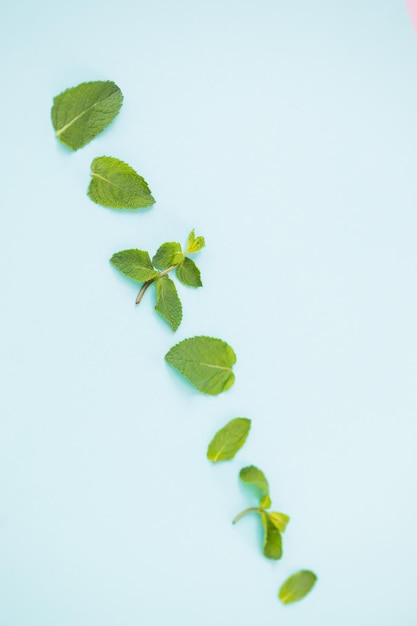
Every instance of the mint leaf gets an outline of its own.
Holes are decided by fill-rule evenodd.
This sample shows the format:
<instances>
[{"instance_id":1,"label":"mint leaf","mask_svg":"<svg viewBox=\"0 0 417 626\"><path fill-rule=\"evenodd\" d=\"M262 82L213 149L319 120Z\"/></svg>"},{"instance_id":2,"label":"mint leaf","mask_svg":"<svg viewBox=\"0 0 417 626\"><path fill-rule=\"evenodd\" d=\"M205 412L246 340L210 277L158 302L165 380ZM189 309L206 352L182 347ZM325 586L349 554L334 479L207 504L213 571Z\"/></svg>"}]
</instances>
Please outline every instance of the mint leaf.
<instances>
[{"instance_id":1,"label":"mint leaf","mask_svg":"<svg viewBox=\"0 0 417 626\"><path fill-rule=\"evenodd\" d=\"M290 517L282 513L278 512L268 512L269 519L272 524L281 532L284 532L289 521L290 521Z\"/></svg>"},{"instance_id":2,"label":"mint leaf","mask_svg":"<svg viewBox=\"0 0 417 626\"><path fill-rule=\"evenodd\" d=\"M196 288L202 286L200 271L195 264L189 257L185 257L183 261L178 265L176 272L177 277L182 284Z\"/></svg>"},{"instance_id":3,"label":"mint leaf","mask_svg":"<svg viewBox=\"0 0 417 626\"><path fill-rule=\"evenodd\" d=\"M264 496L266 495L269 496L269 487L268 482L263 472L256 467L252 465L242 468L239 475L241 480L246 483L254 486L261 491ZM269 498L269 507L271 503Z\"/></svg>"},{"instance_id":4,"label":"mint leaf","mask_svg":"<svg viewBox=\"0 0 417 626\"><path fill-rule=\"evenodd\" d=\"M117 115L123 102L123 95L118 86L113 81L94 81L84 83L66 90L54 98L51 113L52 123L59 140L73 150L83 147L107 127Z\"/></svg>"},{"instance_id":5,"label":"mint leaf","mask_svg":"<svg viewBox=\"0 0 417 626\"><path fill-rule=\"evenodd\" d=\"M260 514L264 532L263 553L267 558L277 560L282 557L282 540L280 532L275 525L271 522L269 514L265 512L261 512Z\"/></svg>"},{"instance_id":6,"label":"mint leaf","mask_svg":"<svg viewBox=\"0 0 417 626\"><path fill-rule=\"evenodd\" d=\"M152 265L148 252L135 249L131 249L118 252L111 257L110 262L120 271L125 275L139 282L147 281L155 278L159 276L159 272L155 271Z\"/></svg>"},{"instance_id":7,"label":"mint leaf","mask_svg":"<svg viewBox=\"0 0 417 626\"><path fill-rule=\"evenodd\" d=\"M180 263L184 258L180 244L176 242L166 242L159 247L157 251L152 260L154 266L161 270L165 270Z\"/></svg>"},{"instance_id":8,"label":"mint leaf","mask_svg":"<svg viewBox=\"0 0 417 626\"><path fill-rule=\"evenodd\" d=\"M155 309L169 324L172 330L176 331L180 324L182 319L182 305L177 293L177 292L174 282L167 276L165 275L156 280L156 302Z\"/></svg>"},{"instance_id":9,"label":"mint leaf","mask_svg":"<svg viewBox=\"0 0 417 626\"><path fill-rule=\"evenodd\" d=\"M236 361L236 356L232 348L225 342L219 339L203 336L198 336L184 340L170 349L165 356L166 361L174 367L187 378L201 392L212 395L217 395L229 389L234 383L234 375L231 368Z\"/></svg>"},{"instance_id":10,"label":"mint leaf","mask_svg":"<svg viewBox=\"0 0 417 626\"><path fill-rule=\"evenodd\" d=\"M188 238L186 253L187 254L196 252L200 250L205 246L205 242L204 237L200 236L199 237L195 237L195 232L193 228Z\"/></svg>"},{"instance_id":11,"label":"mint leaf","mask_svg":"<svg viewBox=\"0 0 417 626\"><path fill-rule=\"evenodd\" d=\"M88 190L88 194L95 203L107 207L121 209L135 209L147 207L155 203L148 186L145 180L130 166L117 158L102 156L94 159L91 164L91 174L92 178Z\"/></svg>"},{"instance_id":12,"label":"mint leaf","mask_svg":"<svg viewBox=\"0 0 417 626\"><path fill-rule=\"evenodd\" d=\"M285 581L280 588L278 596L282 603L287 604L300 600L306 596L311 590L317 581L317 577L311 570L300 570Z\"/></svg>"},{"instance_id":13,"label":"mint leaf","mask_svg":"<svg viewBox=\"0 0 417 626\"><path fill-rule=\"evenodd\" d=\"M232 459L244 444L249 433L251 422L248 418L236 418L232 420L216 433L208 447L207 454L208 459L215 462Z\"/></svg>"}]
</instances>

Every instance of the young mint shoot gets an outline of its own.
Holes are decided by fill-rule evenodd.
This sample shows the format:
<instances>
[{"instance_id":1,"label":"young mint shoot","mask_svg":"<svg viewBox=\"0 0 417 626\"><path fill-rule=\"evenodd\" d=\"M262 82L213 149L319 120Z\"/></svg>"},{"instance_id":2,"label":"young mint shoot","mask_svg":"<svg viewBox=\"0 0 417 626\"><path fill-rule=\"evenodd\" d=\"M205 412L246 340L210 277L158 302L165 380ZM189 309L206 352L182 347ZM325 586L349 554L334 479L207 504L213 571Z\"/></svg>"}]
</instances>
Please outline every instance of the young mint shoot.
<instances>
[{"instance_id":1,"label":"young mint shoot","mask_svg":"<svg viewBox=\"0 0 417 626\"><path fill-rule=\"evenodd\" d=\"M269 484L263 472L253 465L243 468L240 472L239 476L242 481L255 489L259 498L259 506L249 507L237 515L233 520L233 524L237 523L243 516L250 512L255 512L259 514L264 532L263 547L263 553L267 558L277 560L282 557L282 540L281 533L284 532L290 518L285 514L279 512L269 511L272 503L269 492Z\"/></svg>"}]
</instances>

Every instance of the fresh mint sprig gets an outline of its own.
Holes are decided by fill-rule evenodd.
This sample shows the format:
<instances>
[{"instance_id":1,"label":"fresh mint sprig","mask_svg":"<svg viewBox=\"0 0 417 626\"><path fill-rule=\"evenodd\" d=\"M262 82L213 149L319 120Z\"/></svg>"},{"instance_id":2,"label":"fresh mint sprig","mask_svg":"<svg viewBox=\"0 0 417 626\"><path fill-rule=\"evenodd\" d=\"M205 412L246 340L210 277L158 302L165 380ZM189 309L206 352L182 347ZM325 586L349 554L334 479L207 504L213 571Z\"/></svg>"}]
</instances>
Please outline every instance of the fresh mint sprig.
<instances>
[{"instance_id":1,"label":"fresh mint sprig","mask_svg":"<svg viewBox=\"0 0 417 626\"><path fill-rule=\"evenodd\" d=\"M168 323L173 331L177 330L182 320L182 305L174 281L167 275L175 270L178 280L184 285L196 288L202 286L200 271L194 262L187 255L197 252L203 248L205 244L204 238L195 236L193 229L188 238L186 249L184 253L179 242L167 242L161 245L151 260L149 253L145 251L136 249L124 250L114 254L110 260L114 267L133 280L143 283L136 299L136 304L140 303L147 289L154 283L156 288L156 302L155 309Z\"/></svg>"},{"instance_id":2,"label":"fresh mint sprig","mask_svg":"<svg viewBox=\"0 0 417 626\"><path fill-rule=\"evenodd\" d=\"M259 514L264 532L263 549L263 553L267 558L277 560L282 557L282 538L281 533L285 531L287 525L290 519L287 515L279 512L269 511L272 503L269 492L269 484L263 472L253 465L242 468L239 475L241 480L247 484L255 488L260 498L259 502L259 506L247 508L236 516L233 520L233 524L237 523L242 517L251 512L255 512Z\"/></svg>"}]
</instances>

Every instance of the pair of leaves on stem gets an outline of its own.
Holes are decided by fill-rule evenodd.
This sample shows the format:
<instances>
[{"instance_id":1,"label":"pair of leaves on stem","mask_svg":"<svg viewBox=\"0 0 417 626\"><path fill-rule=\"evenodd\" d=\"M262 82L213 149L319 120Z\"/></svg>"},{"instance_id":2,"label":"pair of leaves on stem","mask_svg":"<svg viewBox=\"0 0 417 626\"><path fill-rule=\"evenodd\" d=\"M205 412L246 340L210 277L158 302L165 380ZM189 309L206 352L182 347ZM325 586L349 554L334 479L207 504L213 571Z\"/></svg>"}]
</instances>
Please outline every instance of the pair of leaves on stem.
<instances>
[{"instance_id":1,"label":"pair of leaves on stem","mask_svg":"<svg viewBox=\"0 0 417 626\"><path fill-rule=\"evenodd\" d=\"M167 242L161 245L152 259L147 251L135 249L124 250L114 254L110 260L114 267L133 280L144 283L135 302L139 304L145 292L151 284L155 284L156 290L156 302L155 309L168 323L173 331L177 330L182 320L182 304L177 292L175 284L167 275L175 269L178 280L184 285L196 288L202 286L200 272L194 261L185 255L200 251L205 245L203 236L196 237L193 229L189 236L184 254L179 242Z\"/></svg>"},{"instance_id":2,"label":"pair of leaves on stem","mask_svg":"<svg viewBox=\"0 0 417 626\"><path fill-rule=\"evenodd\" d=\"M245 483L255 488L260 495L259 506L246 509L240 513L234 518L233 523L235 523L245 515L250 512L255 512L259 514L264 532L263 547L263 553L267 558L277 560L282 557L282 540L281 533L285 531L288 522L290 518L285 514L273 511L268 511L272 503L269 492L269 485L263 471L252 465L247 467L242 468L239 475L241 480Z\"/></svg>"},{"instance_id":3,"label":"pair of leaves on stem","mask_svg":"<svg viewBox=\"0 0 417 626\"><path fill-rule=\"evenodd\" d=\"M54 98L51 114L52 122L57 137L61 142L74 151L86 145L100 133L112 122L119 112L123 102L123 95L119 87L113 81L94 81L84 83L66 90ZM145 180L129 165L114 157L103 156L93 159L91 166L91 174L92 178L88 190L88 195L94 202L102 206L119 209L141 209L153 205L155 201Z\"/></svg>"}]
</instances>

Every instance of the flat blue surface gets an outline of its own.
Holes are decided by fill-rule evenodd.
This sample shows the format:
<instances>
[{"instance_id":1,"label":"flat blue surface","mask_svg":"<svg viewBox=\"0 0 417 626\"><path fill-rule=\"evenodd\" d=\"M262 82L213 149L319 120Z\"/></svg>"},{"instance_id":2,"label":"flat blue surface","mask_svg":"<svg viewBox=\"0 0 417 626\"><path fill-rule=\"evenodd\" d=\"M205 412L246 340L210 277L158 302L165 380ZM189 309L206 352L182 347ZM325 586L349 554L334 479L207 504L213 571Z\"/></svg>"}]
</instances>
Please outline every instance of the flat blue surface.
<instances>
[{"instance_id":1,"label":"flat blue surface","mask_svg":"<svg viewBox=\"0 0 417 626\"><path fill-rule=\"evenodd\" d=\"M416 182L417 42L404 6L399 1L262 0L258 2L138 0L33 3L16 1L0 11L0 55L2 66L1 132L2 212L0 238L1 278L0 555L0 626L185 626L277 624L284 626L415 625L416 502L417 316ZM133 247L154 251L164 240L184 241L192 228L206 237L207 247L198 255L204 286L200 291L181 288L185 319L175 335L154 312L151 293L135 308L136 286L118 274L107 262L114 252ZM122 111L112 126L85 148L71 155L55 140L49 116L53 95L82 81L113 79L126 95ZM202 333L227 340L237 352L236 383L230 391L216 398L203 396L182 381L164 362L163 356L177 340ZM121 213L94 205L86 195L91 159L104 154L124 159L146 178L158 203L149 212ZM281 563L264 560L257 520L248 516L233 528L232 517L254 501L237 480L240 468L254 462L269 478L274 507L290 515ZM218 427L237 415L253 419L248 442L233 462L213 467L205 458L207 444ZM298 605L282 607L275 596L283 579L300 568L312 568L320 579L313 593Z\"/></svg>"}]
</instances>

